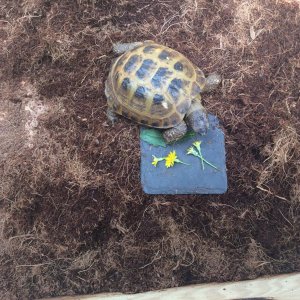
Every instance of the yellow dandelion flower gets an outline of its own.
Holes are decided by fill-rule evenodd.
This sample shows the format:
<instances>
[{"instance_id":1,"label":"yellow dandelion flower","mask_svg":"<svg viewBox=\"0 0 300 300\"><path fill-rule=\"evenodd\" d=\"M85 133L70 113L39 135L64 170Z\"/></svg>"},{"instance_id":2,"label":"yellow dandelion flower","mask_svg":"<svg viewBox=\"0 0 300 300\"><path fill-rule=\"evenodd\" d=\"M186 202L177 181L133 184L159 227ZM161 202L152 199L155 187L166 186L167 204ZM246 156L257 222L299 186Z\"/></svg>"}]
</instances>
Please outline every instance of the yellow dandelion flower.
<instances>
[{"instance_id":1,"label":"yellow dandelion flower","mask_svg":"<svg viewBox=\"0 0 300 300\"><path fill-rule=\"evenodd\" d=\"M187 149L187 154L195 155L196 157L197 153L196 151L191 145L191 147Z\"/></svg>"},{"instance_id":2,"label":"yellow dandelion flower","mask_svg":"<svg viewBox=\"0 0 300 300\"><path fill-rule=\"evenodd\" d=\"M187 154L191 154L199 158L200 158L203 171L204 169L204 163L205 163L214 168L218 170L218 168L211 163L209 162L203 157L201 147L201 141L195 141L191 147L187 149Z\"/></svg>"},{"instance_id":3,"label":"yellow dandelion flower","mask_svg":"<svg viewBox=\"0 0 300 300\"><path fill-rule=\"evenodd\" d=\"M177 156L176 151L172 151L167 155L169 156L163 157L157 157L154 155L152 155L153 159L151 164L155 167L157 166L158 162L165 160L165 165L167 168L172 167L173 167L175 163L179 163L183 164L188 165L190 164L187 164L178 159Z\"/></svg>"},{"instance_id":4,"label":"yellow dandelion flower","mask_svg":"<svg viewBox=\"0 0 300 300\"><path fill-rule=\"evenodd\" d=\"M201 146L201 141L195 141L193 144L199 152L201 151L200 144Z\"/></svg>"},{"instance_id":5,"label":"yellow dandelion flower","mask_svg":"<svg viewBox=\"0 0 300 300\"><path fill-rule=\"evenodd\" d=\"M158 162L159 162L155 157L152 162L152 165L156 167Z\"/></svg>"},{"instance_id":6,"label":"yellow dandelion flower","mask_svg":"<svg viewBox=\"0 0 300 300\"><path fill-rule=\"evenodd\" d=\"M153 158L152 165L156 167L159 161L161 161L165 158L159 158L153 155L152 156Z\"/></svg>"},{"instance_id":7,"label":"yellow dandelion flower","mask_svg":"<svg viewBox=\"0 0 300 300\"><path fill-rule=\"evenodd\" d=\"M167 168L175 166L174 165L174 164L177 160L177 155L175 150L173 151L171 151L165 159L165 165Z\"/></svg>"}]
</instances>

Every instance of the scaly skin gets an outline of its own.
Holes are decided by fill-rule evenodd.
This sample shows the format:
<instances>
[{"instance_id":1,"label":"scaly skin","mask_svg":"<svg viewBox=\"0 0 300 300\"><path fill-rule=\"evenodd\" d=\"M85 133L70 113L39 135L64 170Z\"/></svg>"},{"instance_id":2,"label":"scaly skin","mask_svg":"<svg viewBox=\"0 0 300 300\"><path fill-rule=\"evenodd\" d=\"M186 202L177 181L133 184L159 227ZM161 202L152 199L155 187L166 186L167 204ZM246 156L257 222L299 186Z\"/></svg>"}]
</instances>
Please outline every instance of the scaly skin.
<instances>
[{"instance_id":1,"label":"scaly skin","mask_svg":"<svg viewBox=\"0 0 300 300\"><path fill-rule=\"evenodd\" d=\"M204 92L209 92L214 90L218 87L221 82L221 76L219 74L213 73L206 78L206 82L203 90L201 91Z\"/></svg>"},{"instance_id":2,"label":"scaly skin","mask_svg":"<svg viewBox=\"0 0 300 300\"><path fill-rule=\"evenodd\" d=\"M132 50L142 45L144 43L140 42L134 42L132 43L117 43L113 44L113 51L115 54L119 54L119 55Z\"/></svg>"},{"instance_id":3,"label":"scaly skin","mask_svg":"<svg viewBox=\"0 0 300 300\"><path fill-rule=\"evenodd\" d=\"M190 108L186 115L185 119L188 125L197 133L204 135L206 134L209 127L209 124L206 111L204 107L200 104L202 103L196 99L194 100L193 100Z\"/></svg>"},{"instance_id":4,"label":"scaly skin","mask_svg":"<svg viewBox=\"0 0 300 300\"><path fill-rule=\"evenodd\" d=\"M171 143L176 141L183 137L186 134L187 130L187 126L185 122L183 120L182 122L170 129L164 131L163 136L165 140L167 143Z\"/></svg>"}]
</instances>

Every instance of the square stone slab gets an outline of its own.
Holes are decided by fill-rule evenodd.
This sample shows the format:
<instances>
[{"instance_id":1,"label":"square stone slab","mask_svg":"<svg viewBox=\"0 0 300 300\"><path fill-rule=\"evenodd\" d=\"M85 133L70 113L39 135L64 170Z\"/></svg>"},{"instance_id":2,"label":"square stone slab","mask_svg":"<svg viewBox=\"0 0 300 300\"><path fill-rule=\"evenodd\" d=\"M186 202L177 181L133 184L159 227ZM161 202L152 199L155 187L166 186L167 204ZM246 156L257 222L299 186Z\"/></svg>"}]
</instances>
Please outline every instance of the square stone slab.
<instances>
[{"instance_id":1,"label":"square stone slab","mask_svg":"<svg viewBox=\"0 0 300 300\"><path fill-rule=\"evenodd\" d=\"M225 157L224 132L218 127L219 121L215 116L209 115L210 127L208 132L204 137L199 134L186 138L181 141L166 147L155 147L140 139L141 153L141 180L143 191L148 194L221 194L227 192L227 179ZM175 150L179 159L189 165L177 163L172 167L168 168L165 167L165 161L159 162L155 168L152 164L153 154L157 157L163 157L167 156L169 152ZM202 168L201 160L195 156L186 154L188 148L191 147L194 141L202 141L201 146L202 154L204 158L218 168L217 170L204 163L204 171ZM142 132L146 128L140 128Z\"/></svg>"}]
</instances>

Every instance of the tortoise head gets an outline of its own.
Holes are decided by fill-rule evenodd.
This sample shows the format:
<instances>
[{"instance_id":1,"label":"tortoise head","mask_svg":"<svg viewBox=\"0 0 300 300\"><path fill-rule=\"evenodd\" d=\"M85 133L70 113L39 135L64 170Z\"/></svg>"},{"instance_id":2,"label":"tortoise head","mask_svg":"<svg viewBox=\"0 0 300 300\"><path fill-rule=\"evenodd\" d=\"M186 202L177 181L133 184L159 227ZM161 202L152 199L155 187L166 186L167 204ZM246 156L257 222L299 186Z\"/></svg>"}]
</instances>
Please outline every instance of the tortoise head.
<instances>
[{"instance_id":1,"label":"tortoise head","mask_svg":"<svg viewBox=\"0 0 300 300\"><path fill-rule=\"evenodd\" d=\"M213 73L211 75L210 73L206 79L205 84L203 91L204 92L209 92L214 90L218 87L221 82L221 76L219 74Z\"/></svg>"}]
</instances>

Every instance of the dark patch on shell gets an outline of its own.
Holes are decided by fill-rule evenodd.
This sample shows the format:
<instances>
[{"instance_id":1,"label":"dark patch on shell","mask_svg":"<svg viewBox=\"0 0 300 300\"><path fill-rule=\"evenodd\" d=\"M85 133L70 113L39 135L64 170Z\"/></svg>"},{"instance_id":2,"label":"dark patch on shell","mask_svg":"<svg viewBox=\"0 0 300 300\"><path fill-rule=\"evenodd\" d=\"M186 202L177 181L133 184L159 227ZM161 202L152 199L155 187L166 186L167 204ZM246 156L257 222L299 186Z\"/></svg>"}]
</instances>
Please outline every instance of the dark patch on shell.
<instances>
[{"instance_id":1,"label":"dark patch on shell","mask_svg":"<svg viewBox=\"0 0 300 300\"><path fill-rule=\"evenodd\" d=\"M127 77L125 78L124 78L121 85L123 89L127 91L129 88L130 83L130 79Z\"/></svg>"},{"instance_id":2,"label":"dark patch on shell","mask_svg":"<svg viewBox=\"0 0 300 300\"><path fill-rule=\"evenodd\" d=\"M164 99L163 95L157 94L156 93L153 99L154 104L161 104L164 100Z\"/></svg>"},{"instance_id":3,"label":"dark patch on shell","mask_svg":"<svg viewBox=\"0 0 300 300\"><path fill-rule=\"evenodd\" d=\"M183 64L180 62L176 62L174 65L174 69L178 71L182 71L183 69Z\"/></svg>"},{"instance_id":4,"label":"dark patch on shell","mask_svg":"<svg viewBox=\"0 0 300 300\"><path fill-rule=\"evenodd\" d=\"M151 46L146 46L143 51L143 52L147 54L147 53L151 53L157 48L155 46L149 45Z\"/></svg>"},{"instance_id":5,"label":"dark patch on shell","mask_svg":"<svg viewBox=\"0 0 300 300\"><path fill-rule=\"evenodd\" d=\"M194 74L194 68L191 67L190 64L185 64L184 69L184 71L187 77L191 78Z\"/></svg>"},{"instance_id":6,"label":"dark patch on shell","mask_svg":"<svg viewBox=\"0 0 300 300\"><path fill-rule=\"evenodd\" d=\"M141 99L145 99L146 95L146 90L144 86L139 86L136 90L134 95L135 95L136 98Z\"/></svg>"},{"instance_id":7,"label":"dark patch on shell","mask_svg":"<svg viewBox=\"0 0 300 300\"><path fill-rule=\"evenodd\" d=\"M159 56L159 59L164 60L168 59L170 57L170 53L168 51L164 50L159 54L158 58Z\"/></svg>"},{"instance_id":8,"label":"dark patch on shell","mask_svg":"<svg viewBox=\"0 0 300 300\"><path fill-rule=\"evenodd\" d=\"M169 75L168 68L162 67L160 68L159 68L153 77L151 81L152 85L156 88L160 88L161 87L163 82L167 77L168 73Z\"/></svg>"},{"instance_id":9,"label":"dark patch on shell","mask_svg":"<svg viewBox=\"0 0 300 300\"><path fill-rule=\"evenodd\" d=\"M155 64L155 62L153 60L149 59L145 59L142 64L140 68L137 70L136 74L138 78L142 79L146 77L148 75L149 77L149 71Z\"/></svg>"},{"instance_id":10,"label":"dark patch on shell","mask_svg":"<svg viewBox=\"0 0 300 300\"><path fill-rule=\"evenodd\" d=\"M177 102L180 94L180 89L182 89L183 85L183 83L181 79L178 79L176 78L172 80L168 88L168 91L171 96L175 102Z\"/></svg>"},{"instance_id":11,"label":"dark patch on shell","mask_svg":"<svg viewBox=\"0 0 300 300\"><path fill-rule=\"evenodd\" d=\"M134 55L132 56L131 56L129 60L127 62L124 67L124 71L127 72L131 72L134 68L136 65L138 61L139 57L138 55Z\"/></svg>"},{"instance_id":12,"label":"dark patch on shell","mask_svg":"<svg viewBox=\"0 0 300 300\"><path fill-rule=\"evenodd\" d=\"M178 105L177 109L179 113L184 114L186 114L189 108L190 107L189 102L185 101L184 102L179 105Z\"/></svg>"},{"instance_id":13,"label":"dark patch on shell","mask_svg":"<svg viewBox=\"0 0 300 300\"><path fill-rule=\"evenodd\" d=\"M195 81L192 86L192 89L191 96L194 97L200 94L201 90L201 89L197 83L196 85Z\"/></svg>"},{"instance_id":14,"label":"dark patch on shell","mask_svg":"<svg viewBox=\"0 0 300 300\"><path fill-rule=\"evenodd\" d=\"M177 113L173 113L170 117L169 119L172 125L173 126L177 125L179 123L178 114Z\"/></svg>"},{"instance_id":15,"label":"dark patch on shell","mask_svg":"<svg viewBox=\"0 0 300 300\"><path fill-rule=\"evenodd\" d=\"M174 119L173 117L171 121L172 125L176 126L175 125L179 122L178 121L177 117L174 117Z\"/></svg>"}]
</instances>

